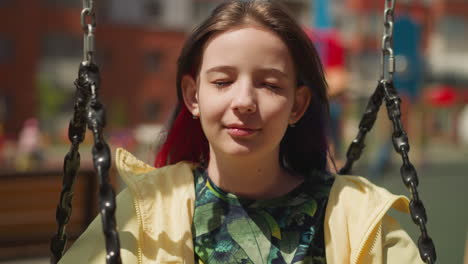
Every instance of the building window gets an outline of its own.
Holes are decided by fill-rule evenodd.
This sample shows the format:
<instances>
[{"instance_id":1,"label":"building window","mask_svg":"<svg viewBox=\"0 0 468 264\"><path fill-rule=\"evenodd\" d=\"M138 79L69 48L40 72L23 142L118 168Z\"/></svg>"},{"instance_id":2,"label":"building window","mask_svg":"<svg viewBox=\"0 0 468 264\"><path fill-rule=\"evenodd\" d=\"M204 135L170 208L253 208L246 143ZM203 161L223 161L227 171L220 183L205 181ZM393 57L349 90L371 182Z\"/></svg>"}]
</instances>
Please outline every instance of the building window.
<instances>
[{"instance_id":1,"label":"building window","mask_svg":"<svg viewBox=\"0 0 468 264\"><path fill-rule=\"evenodd\" d=\"M437 30L442 36L447 46L447 50L451 52L464 52L468 51L466 43L466 37L468 33L467 27L468 25L468 21L466 18L458 16L447 16L440 20L442 21L438 25Z\"/></svg>"},{"instance_id":2,"label":"building window","mask_svg":"<svg viewBox=\"0 0 468 264\"><path fill-rule=\"evenodd\" d=\"M41 54L45 57L53 57L57 58L70 57L78 57L82 58L83 46L83 41L81 37L68 34L64 33L49 33L43 38Z\"/></svg>"},{"instance_id":3,"label":"building window","mask_svg":"<svg viewBox=\"0 0 468 264\"><path fill-rule=\"evenodd\" d=\"M146 102L144 106L144 111L145 121L149 122L156 121L157 121L160 116L161 110L162 109L160 101L156 99L152 99L152 100Z\"/></svg>"},{"instance_id":4,"label":"building window","mask_svg":"<svg viewBox=\"0 0 468 264\"><path fill-rule=\"evenodd\" d=\"M159 17L162 15L162 5L161 1L157 0L147 0L144 8L147 15L154 18Z\"/></svg>"},{"instance_id":5,"label":"building window","mask_svg":"<svg viewBox=\"0 0 468 264\"><path fill-rule=\"evenodd\" d=\"M425 5L423 6L431 6L429 5L433 4L433 0L424 0L421 2Z\"/></svg>"},{"instance_id":6,"label":"building window","mask_svg":"<svg viewBox=\"0 0 468 264\"><path fill-rule=\"evenodd\" d=\"M13 60L14 54L14 48L13 41L9 39L2 37L0 37L0 63L6 63L12 60Z\"/></svg>"},{"instance_id":7,"label":"building window","mask_svg":"<svg viewBox=\"0 0 468 264\"><path fill-rule=\"evenodd\" d=\"M468 33L467 27L468 25L468 20L461 16L446 15L440 20L434 33L432 34L429 46L429 57L431 72L435 75L441 76L446 81L452 82L456 79L460 80L465 79L468 73L468 65L465 63L468 59L468 48L466 44L466 37Z\"/></svg>"},{"instance_id":8,"label":"building window","mask_svg":"<svg viewBox=\"0 0 468 264\"><path fill-rule=\"evenodd\" d=\"M145 63L145 69L149 72L156 72L160 70L161 69L162 59L162 53L159 51L153 51L145 55L145 60L144 65Z\"/></svg>"},{"instance_id":9,"label":"building window","mask_svg":"<svg viewBox=\"0 0 468 264\"><path fill-rule=\"evenodd\" d=\"M58 7L75 8L79 8L83 7L82 5L82 1L70 0L44 0L47 5L49 6Z\"/></svg>"},{"instance_id":10,"label":"building window","mask_svg":"<svg viewBox=\"0 0 468 264\"><path fill-rule=\"evenodd\" d=\"M112 57L110 53L108 51L104 50L99 50L99 52L96 52L94 56L94 62L99 68L103 69L108 70L112 67L112 63L111 61Z\"/></svg>"},{"instance_id":11,"label":"building window","mask_svg":"<svg viewBox=\"0 0 468 264\"><path fill-rule=\"evenodd\" d=\"M41 52L36 73L36 77L38 93L39 117L44 120L48 120L47 128L51 133L55 133L59 127L59 121L64 119L69 116L73 103L73 96L75 89L73 83L76 78L79 64L82 60L82 39L78 36L60 32L44 34L41 45Z\"/></svg>"},{"instance_id":12,"label":"building window","mask_svg":"<svg viewBox=\"0 0 468 264\"><path fill-rule=\"evenodd\" d=\"M15 1L11 0L0 0L0 7L5 7L13 3Z\"/></svg>"},{"instance_id":13,"label":"building window","mask_svg":"<svg viewBox=\"0 0 468 264\"><path fill-rule=\"evenodd\" d=\"M193 10L193 15L195 24L197 24L204 20L216 7L221 2L213 1L198 1L194 3Z\"/></svg>"},{"instance_id":14,"label":"building window","mask_svg":"<svg viewBox=\"0 0 468 264\"><path fill-rule=\"evenodd\" d=\"M12 108L12 103L13 101L11 97L6 94L1 94L0 92L0 123L2 123L9 119L10 116L13 116L11 112Z\"/></svg>"}]
</instances>

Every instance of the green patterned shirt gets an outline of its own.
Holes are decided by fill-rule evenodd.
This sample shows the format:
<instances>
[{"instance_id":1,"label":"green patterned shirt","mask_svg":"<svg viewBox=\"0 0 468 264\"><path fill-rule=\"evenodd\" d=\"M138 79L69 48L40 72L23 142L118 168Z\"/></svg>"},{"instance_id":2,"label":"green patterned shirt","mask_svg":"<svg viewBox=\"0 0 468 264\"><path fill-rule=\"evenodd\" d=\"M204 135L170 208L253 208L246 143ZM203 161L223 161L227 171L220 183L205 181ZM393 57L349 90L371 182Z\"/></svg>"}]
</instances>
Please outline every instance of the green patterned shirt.
<instances>
[{"instance_id":1,"label":"green patterned shirt","mask_svg":"<svg viewBox=\"0 0 468 264\"><path fill-rule=\"evenodd\" d=\"M253 264L326 263L325 254L323 225L326 205L330 189L334 178L324 172L312 172L303 183L284 196L265 200L251 200L242 198L230 193L226 193L214 184L207 175L206 170L199 168L194 171L196 197L194 217L192 228L196 263L213 264L217 263L228 264L232 263Z\"/></svg>"}]
</instances>

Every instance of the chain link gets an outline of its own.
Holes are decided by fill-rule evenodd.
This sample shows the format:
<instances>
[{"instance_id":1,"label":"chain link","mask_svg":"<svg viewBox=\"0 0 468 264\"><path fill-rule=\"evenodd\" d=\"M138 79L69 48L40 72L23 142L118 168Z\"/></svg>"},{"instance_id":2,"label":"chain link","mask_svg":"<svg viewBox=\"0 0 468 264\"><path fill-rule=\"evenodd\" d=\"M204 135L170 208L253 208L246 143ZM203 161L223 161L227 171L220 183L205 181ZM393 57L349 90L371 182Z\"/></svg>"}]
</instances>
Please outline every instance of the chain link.
<instances>
[{"instance_id":1,"label":"chain link","mask_svg":"<svg viewBox=\"0 0 468 264\"><path fill-rule=\"evenodd\" d=\"M382 62L381 60L382 68L381 79L382 79L388 82L392 82L393 78L393 74L395 70L395 59L393 49L393 36L394 20L395 0L385 0L384 19L384 33L382 39Z\"/></svg>"},{"instance_id":2,"label":"chain link","mask_svg":"<svg viewBox=\"0 0 468 264\"><path fill-rule=\"evenodd\" d=\"M382 82L379 82L374 92L371 96L369 100L362 118L359 124L359 130L358 134L349 147L346 156L346 162L344 166L339 170L339 174L350 174L352 169L353 163L359 159L365 146L364 141L367 134L372 128L377 118L377 114L381 105L383 101L383 89Z\"/></svg>"},{"instance_id":3,"label":"chain link","mask_svg":"<svg viewBox=\"0 0 468 264\"><path fill-rule=\"evenodd\" d=\"M72 210L71 202L73 197L73 186L80 164L79 144L83 142L85 136L86 126L86 105L88 101L89 93L75 82L76 88L76 94L74 108L74 114L72 119L69 124L68 137L72 144L70 149L64 159L64 175L59 204L56 210L56 219L58 226L57 234L52 238L51 245L52 256L51 263L57 263L63 255L63 252L67 242L67 236L65 232L65 227L69 220Z\"/></svg>"},{"instance_id":4,"label":"chain link","mask_svg":"<svg viewBox=\"0 0 468 264\"><path fill-rule=\"evenodd\" d=\"M95 45L95 35L94 37L96 26L96 18L95 11L94 0L83 0L83 9L81 13L81 26L84 33L83 62L85 64L89 64L94 61Z\"/></svg>"},{"instance_id":5,"label":"chain link","mask_svg":"<svg viewBox=\"0 0 468 264\"><path fill-rule=\"evenodd\" d=\"M364 114L359 125L359 133L349 146L347 153L347 159L344 167L340 169L339 174L351 174L353 163L358 160L365 146L364 141L366 135L372 128L376 120L377 114L382 103L385 100L388 116L391 121L393 126L392 141L395 151L402 157L403 164L400 169L401 178L405 186L409 189L411 195L410 206L410 211L413 222L419 227L421 235L418 240L418 246L421 259L426 263L433 264L436 260L436 253L434 244L427 232L426 224L427 222L427 215L422 201L421 200L417 189L419 182L416 170L409 160L408 154L410 147L407 134L402 127L400 106L401 100L398 96L393 83L389 83L384 80L380 80L377 87L369 101Z\"/></svg>"},{"instance_id":6,"label":"chain link","mask_svg":"<svg viewBox=\"0 0 468 264\"><path fill-rule=\"evenodd\" d=\"M404 184L409 190L411 194L410 206L410 211L413 222L419 227L421 235L418 240L418 247L422 260L427 263L435 263L436 259L436 253L434 244L427 232L426 224L427 222L427 216L425 208L422 201L421 202L417 188L419 183L416 170L409 160L408 151L409 153L410 148L407 135L403 128L401 121L401 115L400 106L401 100L398 96L396 90L393 85L393 83L384 82L384 88L385 100L388 116L393 124L392 140L395 151L401 155L403 164L400 169L400 173Z\"/></svg>"},{"instance_id":7,"label":"chain link","mask_svg":"<svg viewBox=\"0 0 468 264\"><path fill-rule=\"evenodd\" d=\"M93 163L98 175L99 182L100 210L107 252L106 259L107 264L121 264L120 249L120 245L118 233L116 230L115 211L116 207L115 194L109 180L109 171L111 164L111 156L109 147L105 141L103 135L103 129L106 123L104 105L98 100L99 78L99 68L94 64L85 65L81 63L79 75L80 85L87 88L90 93L90 99L87 106L87 122L88 128L92 131L94 139L94 145L92 150L93 158Z\"/></svg>"},{"instance_id":8,"label":"chain link","mask_svg":"<svg viewBox=\"0 0 468 264\"><path fill-rule=\"evenodd\" d=\"M365 146L364 141L366 134L372 129L380 107L384 100L386 105L388 116L393 125L392 142L395 150L402 158L403 165L399 168L403 183L410 190L411 198L409 206L412 220L419 227L421 235L418 240L418 246L421 259L426 263L433 264L436 260L436 253L434 244L427 232L426 224L427 222L427 215L423 203L420 198L417 188L419 183L416 170L409 160L408 154L410 147L407 134L404 130L401 121L400 100L393 85L393 75L395 68L395 60L393 50L393 32L395 0L385 0L384 21L384 32L382 40L382 72L380 80L377 87L369 100L364 114L359 125L359 130L358 134L349 147L347 153L347 159L344 167L340 169L339 174L350 174L352 169L353 163L358 160Z\"/></svg>"}]
</instances>

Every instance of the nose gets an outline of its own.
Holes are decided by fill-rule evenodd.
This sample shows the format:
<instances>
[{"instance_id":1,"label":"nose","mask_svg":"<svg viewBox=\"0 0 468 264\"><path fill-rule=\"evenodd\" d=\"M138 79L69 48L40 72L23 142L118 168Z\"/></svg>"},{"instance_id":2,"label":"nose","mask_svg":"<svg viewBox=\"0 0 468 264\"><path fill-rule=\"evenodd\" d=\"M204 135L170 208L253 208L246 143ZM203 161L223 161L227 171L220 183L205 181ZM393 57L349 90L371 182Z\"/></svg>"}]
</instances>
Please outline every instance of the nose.
<instances>
[{"instance_id":1,"label":"nose","mask_svg":"<svg viewBox=\"0 0 468 264\"><path fill-rule=\"evenodd\" d=\"M232 109L242 114L248 114L256 112L257 108L257 103L254 86L247 82L241 83L239 82L237 86L233 90L235 91L233 95L232 104Z\"/></svg>"}]
</instances>

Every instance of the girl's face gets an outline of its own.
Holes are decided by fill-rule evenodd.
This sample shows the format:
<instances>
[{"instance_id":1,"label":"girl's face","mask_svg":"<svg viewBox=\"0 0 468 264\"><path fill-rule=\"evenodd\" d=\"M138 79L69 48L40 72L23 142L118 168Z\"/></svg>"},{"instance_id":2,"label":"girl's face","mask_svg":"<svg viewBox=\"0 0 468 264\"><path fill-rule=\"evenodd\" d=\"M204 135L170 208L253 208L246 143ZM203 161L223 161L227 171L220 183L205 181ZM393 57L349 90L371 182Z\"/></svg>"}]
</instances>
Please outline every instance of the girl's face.
<instances>
[{"instance_id":1,"label":"girl's face","mask_svg":"<svg viewBox=\"0 0 468 264\"><path fill-rule=\"evenodd\" d=\"M211 151L225 155L259 155L271 153L279 153L279 144L288 126L298 121L306 109L310 100L310 91L306 86L297 87L296 75L292 58L287 47L277 35L265 28L250 25L233 29L215 36L206 43L198 77L196 81L187 75L183 77L182 85L185 103L194 116L199 116L203 130L210 144Z\"/></svg>"}]
</instances>

